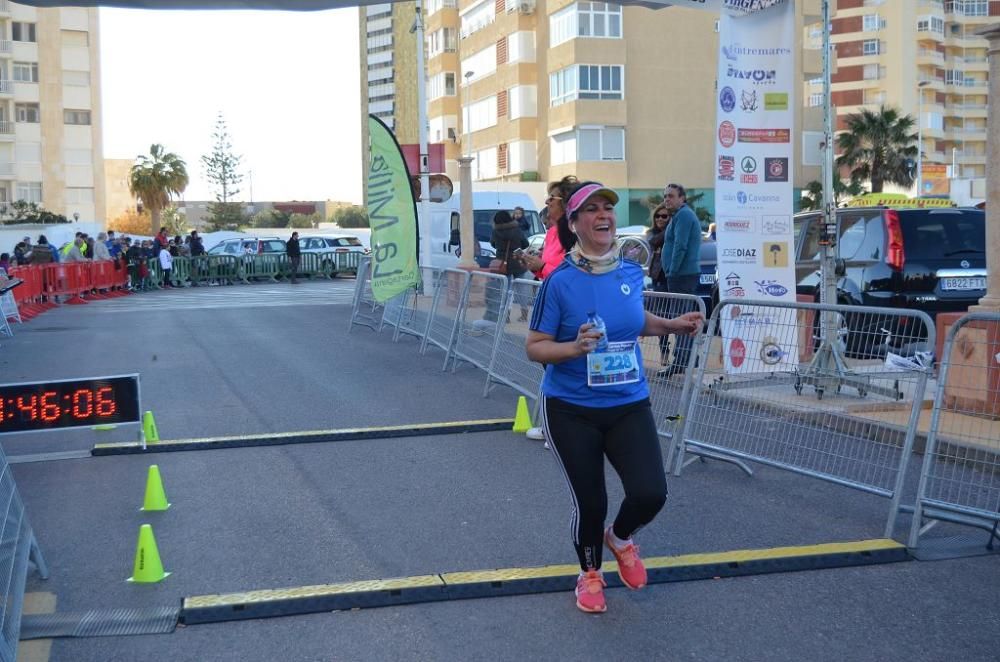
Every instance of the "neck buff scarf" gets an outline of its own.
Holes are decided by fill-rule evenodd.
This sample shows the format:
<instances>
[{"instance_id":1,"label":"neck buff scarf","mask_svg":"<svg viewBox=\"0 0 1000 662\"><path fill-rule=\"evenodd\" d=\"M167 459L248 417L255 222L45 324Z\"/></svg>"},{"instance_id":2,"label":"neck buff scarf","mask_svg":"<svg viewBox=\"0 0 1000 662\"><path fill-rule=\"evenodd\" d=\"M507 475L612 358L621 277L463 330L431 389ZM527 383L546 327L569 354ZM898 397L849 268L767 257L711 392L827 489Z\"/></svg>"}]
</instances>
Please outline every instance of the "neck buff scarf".
<instances>
[{"instance_id":1,"label":"neck buff scarf","mask_svg":"<svg viewBox=\"0 0 1000 662\"><path fill-rule=\"evenodd\" d=\"M610 272L618 268L621 262L621 256L618 247L614 245L606 254L599 256L591 256L584 253L578 242L567 255L567 259L576 267L585 272L599 275Z\"/></svg>"}]
</instances>

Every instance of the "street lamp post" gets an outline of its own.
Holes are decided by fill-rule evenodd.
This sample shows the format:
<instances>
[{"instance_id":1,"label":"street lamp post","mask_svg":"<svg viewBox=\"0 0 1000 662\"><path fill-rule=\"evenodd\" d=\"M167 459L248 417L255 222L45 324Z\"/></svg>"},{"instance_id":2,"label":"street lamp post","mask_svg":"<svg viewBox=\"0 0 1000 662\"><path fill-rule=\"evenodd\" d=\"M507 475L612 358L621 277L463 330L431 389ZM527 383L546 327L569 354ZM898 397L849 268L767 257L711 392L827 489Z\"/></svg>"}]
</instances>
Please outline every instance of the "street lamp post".
<instances>
[{"instance_id":1,"label":"street lamp post","mask_svg":"<svg viewBox=\"0 0 1000 662\"><path fill-rule=\"evenodd\" d=\"M468 158L472 158L472 141L471 118L471 102L469 88L471 79L474 75L474 71L469 70L464 73L465 83L465 90L467 111L466 116L464 119L466 123L466 136L468 140L466 155Z\"/></svg>"},{"instance_id":2,"label":"street lamp post","mask_svg":"<svg viewBox=\"0 0 1000 662\"><path fill-rule=\"evenodd\" d=\"M460 183L460 223L459 230L461 254L459 268L474 269L477 265L475 258L477 253L474 232L473 207L472 200L472 172L471 165L473 160L471 145L471 109L469 87L474 71L466 71L464 75L465 81L465 98L467 103L468 111L463 119L467 142L466 156L459 159Z\"/></svg>"},{"instance_id":3,"label":"street lamp post","mask_svg":"<svg viewBox=\"0 0 1000 662\"><path fill-rule=\"evenodd\" d=\"M922 131L924 120L922 114L922 88L928 86L931 81L922 81L917 84L918 90L918 144L917 167L917 196L922 195L923 191L922 169L923 163L923 150Z\"/></svg>"}]
</instances>

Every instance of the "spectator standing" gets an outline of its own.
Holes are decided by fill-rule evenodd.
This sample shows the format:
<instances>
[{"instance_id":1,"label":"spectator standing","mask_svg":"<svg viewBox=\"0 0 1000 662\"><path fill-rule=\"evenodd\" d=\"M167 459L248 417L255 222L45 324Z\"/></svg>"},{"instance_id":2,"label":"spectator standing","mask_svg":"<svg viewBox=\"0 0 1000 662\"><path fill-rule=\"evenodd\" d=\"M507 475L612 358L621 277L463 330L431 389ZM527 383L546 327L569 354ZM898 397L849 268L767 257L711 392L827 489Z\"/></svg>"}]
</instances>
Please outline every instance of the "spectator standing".
<instances>
[{"instance_id":1,"label":"spectator standing","mask_svg":"<svg viewBox=\"0 0 1000 662\"><path fill-rule=\"evenodd\" d=\"M168 246L161 246L159 253L159 262L163 275L163 287L172 287L171 282L171 272L173 259Z\"/></svg>"},{"instance_id":2,"label":"spectator standing","mask_svg":"<svg viewBox=\"0 0 1000 662\"><path fill-rule=\"evenodd\" d=\"M49 264L57 261L58 252L53 249L49 244L46 235L39 235L38 239L31 256L30 264Z\"/></svg>"},{"instance_id":3,"label":"spectator standing","mask_svg":"<svg viewBox=\"0 0 1000 662\"><path fill-rule=\"evenodd\" d=\"M77 236L72 243L69 248L65 253L65 260L67 263L87 261L83 253L85 242L82 236Z\"/></svg>"},{"instance_id":4,"label":"spectator standing","mask_svg":"<svg viewBox=\"0 0 1000 662\"><path fill-rule=\"evenodd\" d=\"M155 255L159 254L161 248L167 248L169 251L169 239L166 228L165 226L160 228L159 232L153 239L155 251Z\"/></svg>"},{"instance_id":5,"label":"spectator standing","mask_svg":"<svg viewBox=\"0 0 1000 662\"><path fill-rule=\"evenodd\" d=\"M520 252L528 246L528 242L517 220L504 210L499 210L494 216L490 243L494 248L498 259L502 260L502 274L506 276L509 286L515 278L521 278L525 272L526 268L520 256ZM525 298L522 292L514 292L515 298L520 302L520 321L526 321L528 311Z\"/></svg>"},{"instance_id":6,"label":"spectator standing","mask_svg":"<svg viewBox=\"0 0 1000 662\"><path fill-rule=\"evenodd\" d=\"M544 240L541 257L529 256L525 261L527 268L533 272L539 279L543 279L561 264L568 249L572 247L575 239L569 229L565 216L565 201L574 187L578 184L577 178L569 174L561 180L549 184L546 205L548 229Z\"/></svg>"},{"instance_id":7,"label":"spectator standing","mask_svg":"<svg viewBox=\"0 0 1000 662\"><path fill-rule=\"evenodd\" d=\"M93 249L94 251L92 256L95 261L100 260L108 260L113 259L106 243L108 237L104 232L98 234L97 239L93 245Z\"/></svg>"},{"instance_id":8,"label":"spectator standing","mask_svg":"<svg viewBox=\"0 0 1000 662\"><path fill-rule=\"evenodd\" d=\"M298 232L293 232L290 238L286 243L286 252L289 258L291 273L291 283L297 283L297 276L301 259L301 252L298 235Z\"/></svg>"},{"instance_id":9,"label":"spectator standing","mask_svg":"<svg viewBox=\"0 0 1000 662\"><path fill-rule=\"evenodd\" d=\"M666 228L670 221L671 211L662 203L653 210L651 226L646 234L646 239L652 252L651 260L649 268L649 276L652 282L654 291L659 292L667 292L667 279L662 264L662 252ZM659 341L660 355L660 364L666 366L669 355L669 336L661 336Z\"/></svg>"},{"instance_id":10,"label":"spectator standing","mask_svg":"<svg viewBox=\"0 0 1000 662\"><path fill-rule=\"evenodd\" d=\"M672 217L664 233L661 264L667 278L667 290L672 293L689 294L696 295L700 273L700 253L702 238L700 222L692 209L687 205L686 192L683 186L678 184L668 184L664 191L664 205L672 211ZM659 370L657 374L666 377L684 373L687 367L692 340L691 336L677 336L675 351L671 365Z\"/></svg>"},{"instance_id":11,"label":"spectator standing","mask_svg":"<svg viewBox=\"0 0 1000 662\"><path fill-rule=\"evenodd\" d=\"M527 238L529 235L531 230L530 221L525 215L523 207L518 206L514 208L512 215L513 220L517 223L523 235Z\"/></svg>"},{"instance_id":12,"label":"spectator standing","mask_svg":"<svg viewBox=\"0 0 1000 662\"><path fill-rule=\"evenodd\" d=\"M538 279L543 280L562 263L568 249L563 241L570 242L574 237L567 227L564 232L559 227L565 223L566 208L565 203L573 189L579 184L575 176L569 175L558 181L549 183L544 218L547 230L543 243L541 256L525 254L523 258L525 265ZM544 440L545 436L541 427L532 427L526 432L526 437L533 440Z\"/></svg>"},{"instance_id":13,"label":"spectator standing","mask_svg":"<svg viewBox=\"0 0 1000 662\"><path fill-rule=\"evenodd\" d=\"M205 251L202 238L198 234L197 230L193 230L190 234L190 253L192 257L197 257L205 254Z\"/></svg>"},{"instance_id":14,"label":"spectator standing","mask_svg":"<svg viewBox=\"0 0 1000 662\"><path fill-rule=\"evenodd\" d=\"M9 271L11 266L10 261L10 255L7 253L2 253L0 256L0 269L3 273L3 275L7 275Z\"/></svg>"},{"instance_id":15,"label":"spectator standing","mask_svg":"<svg viewBox=\"0 0 1000 662\"><path fill-rule=\"evenodd\" d=\"M23 240L15 245L13 253L14 253L13 258L15 264L19 265L27 263L29 258L27 245Z\"/></svg>"}]
</instances>

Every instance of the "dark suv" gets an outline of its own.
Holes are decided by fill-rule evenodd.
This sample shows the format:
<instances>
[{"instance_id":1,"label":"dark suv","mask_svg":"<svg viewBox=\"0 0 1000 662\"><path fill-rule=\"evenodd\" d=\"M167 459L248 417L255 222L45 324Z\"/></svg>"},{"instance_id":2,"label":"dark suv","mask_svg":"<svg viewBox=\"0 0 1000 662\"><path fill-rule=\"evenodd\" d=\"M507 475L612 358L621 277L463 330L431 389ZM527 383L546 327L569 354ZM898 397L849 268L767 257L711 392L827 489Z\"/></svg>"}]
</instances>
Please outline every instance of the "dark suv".
<instances>
[{"instance_id":1,"label":"dark suv","mask_svg":"<svg viewBox=\"0 0 1000 662\"><path fill-rule=\"evenodd\" d=\"M964 311L984 296L986 284L985 211L972 208L910 208L860 207L837 209L837 256L842 262L843 275L838 279L838 303L853 305L907 308L925 311L933 318L940 312ZM819 298L822 215L810 212L795 216L797 294ZM847 319L848 331L863 332L847 338L848 354L863 355L870 353L863 343L876 338L889 321L865 314L856 320ZM890 332L909 334L907 330L889 328Z\"/></svg>"}]
</instances>

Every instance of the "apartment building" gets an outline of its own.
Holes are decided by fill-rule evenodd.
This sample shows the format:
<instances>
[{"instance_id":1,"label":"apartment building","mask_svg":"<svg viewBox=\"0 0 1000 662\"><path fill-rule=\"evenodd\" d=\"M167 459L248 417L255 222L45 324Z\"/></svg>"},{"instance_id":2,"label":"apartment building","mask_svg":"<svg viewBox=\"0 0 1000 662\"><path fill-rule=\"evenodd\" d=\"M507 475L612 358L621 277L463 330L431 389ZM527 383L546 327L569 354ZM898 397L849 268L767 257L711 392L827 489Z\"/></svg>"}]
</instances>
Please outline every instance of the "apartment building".
<instances>
[{"instance_id":1,"label":"apartment building","mask_svg":"<svg viewBox=\"0 0 1000 662\"><path fill-rule=\"evenodd\" d=\"M845 116L865 108L876 109L881 105L894 106L918 119L924 163L953 166L951 176L985 183L987 98L988 84L987 41L974 33L990 24L995 24L1000 16L1000 0L837 0L832 32L837 54L837 70L833 78L833 101L837 108L838 126L842 127ZM807 84L807 105L822 106L822 82L817 79ZM807 40L813 47L821 38L821 24L815 23L807 27Z\"/></svg>"},{"instance_id":2,"label":"apartment building","mask_svg":"<svg viewBox=\"0 0 1000 662\"><path fill-rule=\"evenodd\" d=\"M367 165L369 158L367 118L370 113L376 115L393 130L399 142L409 144L418 143L416 68L416 37L411 31L415 16L415 2L370 4L359 8L361 83L361 115L362 163ZM367 170L362 175L364 197L367 198Z\"/></svg>"},{"instance_id":3,"label":"apartment building","mask_svg":"<svg viewBox=\"0 0 1000 662\"><path fill-rule=\"evenodd\" d=\"M105 208L101 124L98 14L96 9L78 8L40 9L0 0L0 211L7 211L10 202L21 200L37 203L50 211L83 221L102 221Z\"/></svg>"},{"instance_id":4,"label":"apartment building","mask_svg":"<svg viewBox=\"0 0 1000 662\"><path fill-rule=\"evenodd\" d=\"M447 174L457 181L459 156L473 155L473 178L479 186L502 186L511 182L552 181L568 174L604 182L624 194L617 213L621 225L647 222L649 209L641 203L670 181L680 181L693 191L705 193L703 204L714 207L716 105L717 15L681 8L654 10L602 2L563 0L428 0L426 11L430 142L444 142ZM799 166L794 176L797 187L819 176L819 169ZM806 58L810 78L819 73L819 57ZM801 112L796 135L801 137Z\"/></svg>"}]
</instances>

